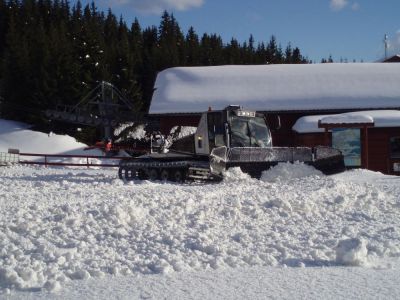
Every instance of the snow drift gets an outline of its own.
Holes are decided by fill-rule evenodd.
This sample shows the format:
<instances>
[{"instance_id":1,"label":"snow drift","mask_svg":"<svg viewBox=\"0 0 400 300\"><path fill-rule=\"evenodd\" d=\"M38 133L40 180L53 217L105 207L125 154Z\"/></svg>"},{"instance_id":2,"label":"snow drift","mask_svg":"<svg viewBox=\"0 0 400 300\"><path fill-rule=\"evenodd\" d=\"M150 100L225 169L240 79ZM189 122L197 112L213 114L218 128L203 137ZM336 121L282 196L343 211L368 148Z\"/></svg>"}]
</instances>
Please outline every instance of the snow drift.
<instances>
[{"instance_id":1,"label":"snow drift","mask_svg":"<svg viewBox=\"0 0 400 300\"><path fill-rule=\"evenodd\" d=\"M399 219L399 188L380 187L365 183L355 183L313 173L301 165L291 165L292 170L299 169L296 176L275 182L255 180L234 169L221 184L190 184L182 185L141 181L126 184L116 178L115 171L86 170L82 171L17 167L0 169L1 182L0 187L0 285L3 289L36 290L57 290L68 281L99 277L109 274L121 275L134 274L160 274L183 271L234 268L249 266L313 266L364 265L373 260L400 256ZM352 239L363 240L361 245L344 242ZM277 168L288 169L287 165Z\"/></svg>"}]
</instances>

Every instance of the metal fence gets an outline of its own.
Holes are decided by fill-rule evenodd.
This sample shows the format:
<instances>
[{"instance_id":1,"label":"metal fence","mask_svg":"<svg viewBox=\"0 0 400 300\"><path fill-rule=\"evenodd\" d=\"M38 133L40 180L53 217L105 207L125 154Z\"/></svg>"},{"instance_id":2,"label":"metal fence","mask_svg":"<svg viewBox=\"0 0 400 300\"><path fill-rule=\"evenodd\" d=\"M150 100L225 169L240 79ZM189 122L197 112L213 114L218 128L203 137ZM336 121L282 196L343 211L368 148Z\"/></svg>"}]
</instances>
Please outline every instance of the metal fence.
<instances>
[{"instance_id":1,"label":"metal fence","mask_svg":"<svg viewBox=\"0 0 400 300\"><path fill-rule=\"evenodd\" d=\"M30 153L19 153L19 151L10 151L13 153L0 152L0 165L9 165L18 163L21 164L37 165L50 166L65 166L88 167L86 168L95 167L118 167L120 160L128 159L131 157L112 157L104 156L82 155L54 154Z\"/></svg>"},{"instance_id":2,"label":"metal fence","mask_svg":"<svg viewBox=\"0 0 400 300\"><path fill-rule=\"evenodd\" d=\"M19 162L19 154L17 153L10 153L0 152L0 165L7 165L14 164Z\"/></svg>"}]
</instances>

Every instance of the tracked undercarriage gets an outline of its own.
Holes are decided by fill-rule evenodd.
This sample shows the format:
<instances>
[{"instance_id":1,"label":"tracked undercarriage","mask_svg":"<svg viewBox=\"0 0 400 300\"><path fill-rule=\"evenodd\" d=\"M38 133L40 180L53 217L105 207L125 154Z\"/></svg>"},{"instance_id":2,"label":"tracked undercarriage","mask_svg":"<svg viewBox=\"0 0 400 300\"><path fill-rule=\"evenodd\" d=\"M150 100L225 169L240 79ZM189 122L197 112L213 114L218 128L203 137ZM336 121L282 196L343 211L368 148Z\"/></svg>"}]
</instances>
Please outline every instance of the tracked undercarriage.
<instances>
[{"instance_id":1,"label":"tracked undercarriage","mask_svg":"<svg viewBox=\"0 0 400 300\"><path fill-rule=\"evenodd\" d=\"M125 161L121 161L119 171L119 178L127 180L134 180L138 179L143 180L155 180L183 182L189 179L194 180L218 180L218 176L211 174L209 160L205 157L195 157L188 155L171 152L169 153L156 153Z\"/></svg>"}]
</instances>

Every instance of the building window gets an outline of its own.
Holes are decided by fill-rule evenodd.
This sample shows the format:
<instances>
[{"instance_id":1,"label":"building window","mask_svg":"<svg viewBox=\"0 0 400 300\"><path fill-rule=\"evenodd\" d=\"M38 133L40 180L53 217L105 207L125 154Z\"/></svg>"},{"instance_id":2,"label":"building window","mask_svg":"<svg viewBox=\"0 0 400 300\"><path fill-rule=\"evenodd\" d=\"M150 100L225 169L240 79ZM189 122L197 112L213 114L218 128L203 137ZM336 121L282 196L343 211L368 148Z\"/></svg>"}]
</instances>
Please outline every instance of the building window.
<instances>
[{"instance_id":1,"label":"building window","mask_svg":"<svg viewBox=\"0 0 400 300\"><path fill-rule=\"evenodd\" d=\"M391 137L390 140L390 148L391 158L400 158L400 136L396 136L398 137Z\"/></svg>"}]
</instances>

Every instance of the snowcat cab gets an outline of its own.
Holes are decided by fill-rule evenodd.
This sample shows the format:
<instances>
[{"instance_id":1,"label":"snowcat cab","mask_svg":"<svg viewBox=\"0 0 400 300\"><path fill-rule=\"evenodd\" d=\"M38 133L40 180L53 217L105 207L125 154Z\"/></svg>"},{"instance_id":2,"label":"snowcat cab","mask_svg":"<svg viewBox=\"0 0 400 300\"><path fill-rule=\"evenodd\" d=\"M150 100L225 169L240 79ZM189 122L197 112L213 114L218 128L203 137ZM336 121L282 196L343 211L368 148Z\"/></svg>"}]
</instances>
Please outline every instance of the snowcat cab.
<instances>
[{"instance_id":1,"label":"snowcat cab","mask_svg":"<svg viewBox=\"0 0 400 300\"><path fill-rule=\"evenodd\" d=\"M213 149L224 146L229 148L238 147L272 147L272 143L271 134L265 120L264 115L251 111L242 110L239 106L229 106L221 111L209 111L203 114L199 123L195 136L195 153L201 155L209 155Z\"/></svg>"}]
</instances>

